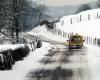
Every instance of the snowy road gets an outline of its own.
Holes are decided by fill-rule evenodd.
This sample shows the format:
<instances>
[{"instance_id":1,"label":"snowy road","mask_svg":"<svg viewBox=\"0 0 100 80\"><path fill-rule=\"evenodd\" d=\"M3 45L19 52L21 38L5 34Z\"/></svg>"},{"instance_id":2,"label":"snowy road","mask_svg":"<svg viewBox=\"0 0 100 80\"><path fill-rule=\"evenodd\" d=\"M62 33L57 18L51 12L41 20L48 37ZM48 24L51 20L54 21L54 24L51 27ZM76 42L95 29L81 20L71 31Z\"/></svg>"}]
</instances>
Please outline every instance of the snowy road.
<instances>
[{"instance_id":1,"label":"snowy road","mask_svg":"<svg viewBox=\"0 0 100 80\"><path fill-rule=\"evenodd\" d=\"M23 61L19 61L15 63L12 70L6 71L0 71L0 80L100 80L100 47L90 45L86 44L84 45L83 49L77 50L70 50L70 51L64 47L63 46L63 49L61 45L57 46L59 45L51 45L47 43L43 43L43 44L42 48L38 49L37 48L34 52L30 52L30 55L26 57ZM51 50L52 46L56 49ZM49 53L48 51L49 49Z\"/></svg>"},{"instance_id":2,"label":"snowy road","mask_svg":"<svg viewBox=\"0 0 100 80\"><path fill-rule=\"evenodd\" d=\"M84 49L76 50L69 50L65 48L58 48L52 51L51 51L47 54L40 60L41 65L42 65L44 66L40 66L37 70L29 72L26 78L26 80L92 80L91 77L91 72L89 68L89 62L87 58L88 54L87 53L87 48L85 47L82 48Z\"/></svg>"}]
</instances>

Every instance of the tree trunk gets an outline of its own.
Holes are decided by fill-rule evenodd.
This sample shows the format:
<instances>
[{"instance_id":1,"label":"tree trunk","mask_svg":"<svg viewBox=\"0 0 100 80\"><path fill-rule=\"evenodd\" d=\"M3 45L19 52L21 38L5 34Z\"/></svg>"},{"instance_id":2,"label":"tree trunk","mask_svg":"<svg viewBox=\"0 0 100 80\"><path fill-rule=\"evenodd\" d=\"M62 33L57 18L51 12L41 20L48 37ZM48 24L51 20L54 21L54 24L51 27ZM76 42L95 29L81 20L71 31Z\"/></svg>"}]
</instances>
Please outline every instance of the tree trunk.
<instances>
[{"instance_id":1,"label":"tree trunk","mask_svg":"<svg viewBox=\"0 0 100 80\"><path fill-rule=\"evenodd\" d=\"M17 0L12 0L13 4L14 14L14 23L16 35L16 43L19 43L19 32L18 23L19 25L18 18L18 13L17 4L18 4Z\"/></svg>"}]
</instances>

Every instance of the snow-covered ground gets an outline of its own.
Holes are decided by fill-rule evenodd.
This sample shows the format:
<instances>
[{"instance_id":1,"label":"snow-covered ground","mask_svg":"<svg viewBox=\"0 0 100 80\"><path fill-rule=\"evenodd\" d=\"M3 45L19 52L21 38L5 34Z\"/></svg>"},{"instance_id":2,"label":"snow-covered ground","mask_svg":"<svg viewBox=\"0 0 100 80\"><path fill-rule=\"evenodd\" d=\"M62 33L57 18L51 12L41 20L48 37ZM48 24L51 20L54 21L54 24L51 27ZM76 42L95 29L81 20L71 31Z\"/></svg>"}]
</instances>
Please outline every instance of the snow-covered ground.
<instances>
[{"instance_id":1,"label":"snow-covered ground","mask_svg":"<svg viewBox=\"0 0 100 80\"><path fill-rule=\"evenodd\" d=\"M99 24L100 20L100 19L95 20L87 21L86 21L74 24L73 24L69 26L66 25L66 24L63 26L62 26L58 28L68 33L73 33L71 32L75 33L78 33L84 36L90 36L98 38L100 38L100 26L99 28L100 22Z\"/></svg>"},{"instance_id":2,"label":"snow-covered ground","mask_svg":"<svg viewBox=\"0 0 100 80\"><path fill-rule=\"evenodd\" d=\"M90 70L89 69L91 76L91 80L99 80L100 78L100 53L99 55L100 51L100 47L94 46L92 46L88 44L89 45L85 44L87 48L88 49L87 54L88 65Z\"/></svg>"},{"instance_id":3,"label":"snow-covered ground","mask_svg":"<svg viewBox=\"0 0 100 80\"><path fill-rule=\"evenodd\" d=\"M57 45L59 46L55 46L48 43L44 43L43 41L43 45L42 48L38 49L37 48L34 52L30 52L30 55L26 57L25 57L23 61L19 61L14 64L16 65L14 65L12 70L4 71L0 71L0 80L25 80L25 76L32 70L32 71L40 68L38 67L42 67L41 68L45 66L38 62L47 54L48 54L48 50L52 49L52 47L57 47L59 48L64 46ZM100 68L100 64L99 66L100 62L100 56L99 51L100 53L100 48L96 46L93 46L85 44L86 45L84 45L87 49L86 53L87 51L86 57L88 61L87 63L88 65L91 77L91 80L99 80Z\"/></svg>"},{"instance_id":4,"label":"snow-covered ground","mask_svg":"<svg viewBox=\"0 0 100 80\"><path fill-rule=\"evenodd\" d=\"M53 32L48 31L47 27L45 26L47 25L42 25L44 26L39 26L34 29L26 34L36 35L34 36L40 36L41 38L41 36L51 40L65 42L66 40L67 39L61 36L63 35L58 35L55 31L55 34L51 33Z\"/></svg>"},{"instance_id":5,"label":"snow-covered ground","mask_svg":"<svg viewBox=\"0 0 100 80\"><path fill-rule=\"evenodd\" d=\"M0 80L24 80L25 76L29 71L30 73L30 70L34 69L34 70L39 67L43 65L39 64L38 60L39 61L42 57L43 58L44 55L48 53L48 49L49 50L53 47L48 43L43 43L43 44L42 48L38 49L37 48L34 52L30 52L30 54L27 58L26 56L23 61L19 61L14 64L16 65L14 65L12 70L4 71L0 71Z\"/></svg>"},{"instance_id":6,"label":"snow-covered ground","mask_svg":"<svg viewBox=\"0 0 100 80\"><path fill-rule=\"evenodd\" d=\"M78 14L73 15L65 16L62 18L61 19L59 23L57 23L57 28L58 28L68 33L68 32L72 33L70 32L77 33L81 34L85 36L90 36L98 38L100 38L100 9L96 9L92 10L84 11ZM80 14L81 16L81 22L80 19ZM71 18L72 20L72 25L71 22ZM88 16L89 15L91 16ZM91 19L88 19L89 18Z\"/></svg>"}]
</instances>

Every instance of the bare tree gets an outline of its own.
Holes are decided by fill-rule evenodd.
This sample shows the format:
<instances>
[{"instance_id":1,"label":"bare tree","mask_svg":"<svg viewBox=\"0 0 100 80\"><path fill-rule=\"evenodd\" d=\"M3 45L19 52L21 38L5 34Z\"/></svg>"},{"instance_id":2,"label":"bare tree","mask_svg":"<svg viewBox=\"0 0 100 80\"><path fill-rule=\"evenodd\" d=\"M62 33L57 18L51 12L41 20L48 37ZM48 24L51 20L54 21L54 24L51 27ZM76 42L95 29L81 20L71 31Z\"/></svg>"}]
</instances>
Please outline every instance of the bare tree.
<instances>
[{"instance_id":1,"label":"bare tree","mask_svg":"<svg viewBox=\"0 0 100 80\"><path fill-rule=\"evenodd\" d=\"M30 2L29 2L26 0L0 0L0 33L4 35L5 36L9 37L11 41L12 40L14 44L14 42L18 43L19 41L19 33L21 29L20 22L20 18L23 14L25 17L25 14L29 13L30 8L33 8L34 10L35 11L31 10L30 13L31 14L38 14L34 16L37 16L38 20L39 23L42 15L42 13L44 9L44 5L35 5L35 7L32 7ZM23 25L21 26L25 27ZM21 23L23 24L25 23Z\"/></svg>"},{"instance_id":2,"label":"bare tree","mask_svg":"<svg viewBox=\"0 0 100 80\"><path fill-rule=\"evenodd\" d=\"M18 39L19 32L20 28L19 25L20 19L20 15L22 15L26 14L30 12L31 13L29 15L38 16L34 18L38 18L35 20L38 20L37 26L40 22L41 18L41 17L45 8L45 6L41 4L36 4L38 3L33 2L32 3L34 3L35 6L33 7L32 5L31 7L31 2L25 1L27 0L11 0L13 1L13 5L15 14L14 18L15 16L15 20L16 32L16 42L18 43L19 42ZM29 11L29 9L34 9L34 12L33 10ZM36 15L34 15L34 14L35 14Z\"/></svg>"},{"instance_id":3,"label":"bare tree","mask_svg":"<svg viewBox=\"0 0 100 80\"><path fill-rule=\"evenodd\" d=\"M12 4L11 0L0 0L0 33L4 34L3 35L8 37L9 40L11 37L12 34L13 36L12 32L13 34L12 29L13 27L14 29L13 22L13 17ZM13 38L13 37L12 36L12 38Z\"/></svg>"}]
</instances>

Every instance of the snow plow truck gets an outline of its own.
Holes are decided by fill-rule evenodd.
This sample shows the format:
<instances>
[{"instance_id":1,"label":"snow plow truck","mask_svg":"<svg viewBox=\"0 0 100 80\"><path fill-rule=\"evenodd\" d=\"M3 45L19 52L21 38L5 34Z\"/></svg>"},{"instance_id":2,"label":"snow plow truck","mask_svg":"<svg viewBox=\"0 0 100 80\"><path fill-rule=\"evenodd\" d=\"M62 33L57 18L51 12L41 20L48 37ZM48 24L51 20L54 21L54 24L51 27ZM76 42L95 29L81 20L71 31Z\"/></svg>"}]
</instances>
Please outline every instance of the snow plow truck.
<instances>
[{"instance_id":1,"label":"snow plow truck","mask_svg":"<svg viewBox=\"0 0 100 80\"><path fill-rule=\"evenodd\" d=\"M76 33L77 34L74 34L70 35L69 40L67 40L68 44L68 48L71 49L78 49L82 48L84 40L83 41L83 36Z\"/></svg>"}]
</instances>

